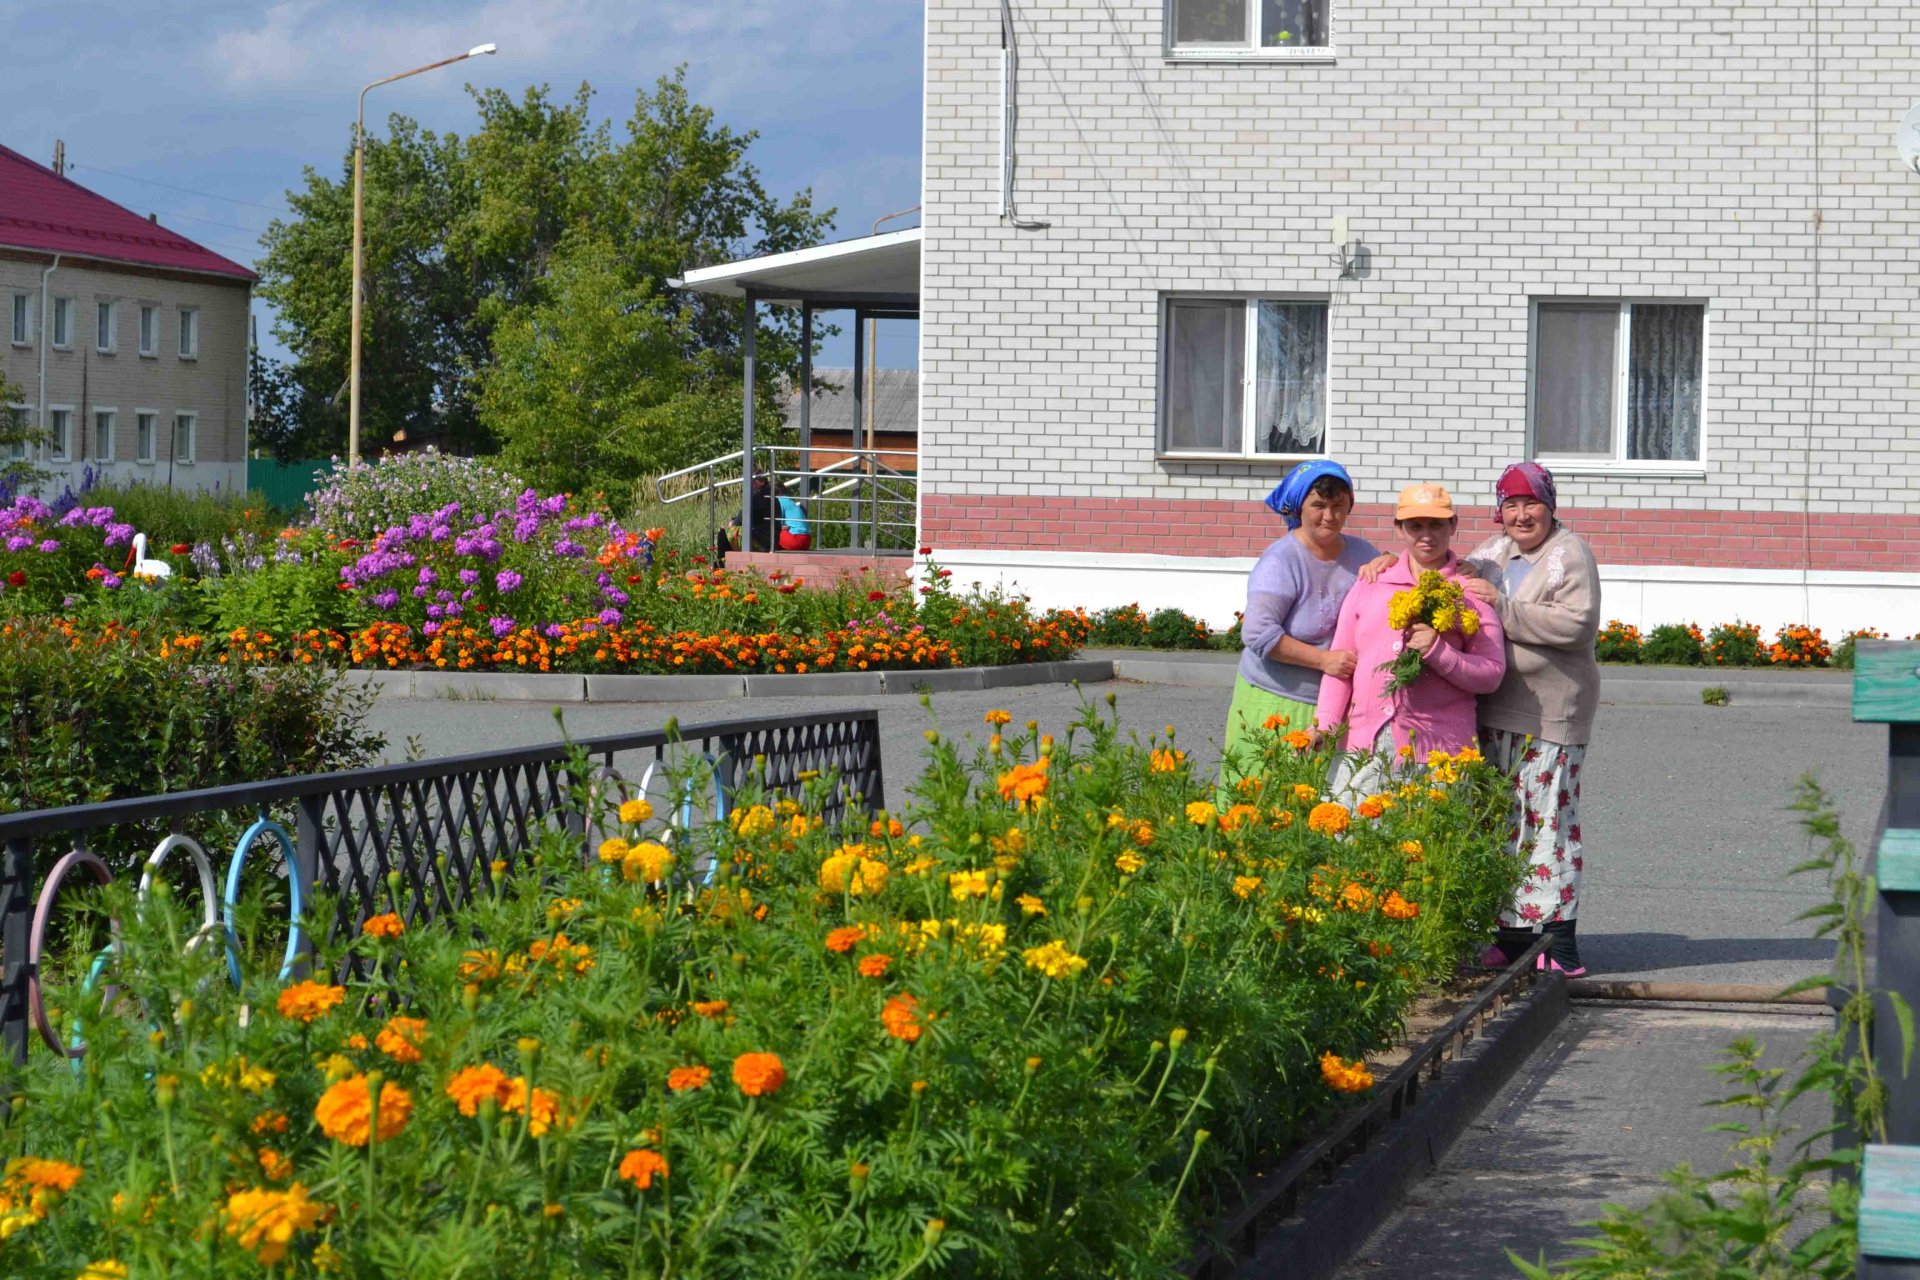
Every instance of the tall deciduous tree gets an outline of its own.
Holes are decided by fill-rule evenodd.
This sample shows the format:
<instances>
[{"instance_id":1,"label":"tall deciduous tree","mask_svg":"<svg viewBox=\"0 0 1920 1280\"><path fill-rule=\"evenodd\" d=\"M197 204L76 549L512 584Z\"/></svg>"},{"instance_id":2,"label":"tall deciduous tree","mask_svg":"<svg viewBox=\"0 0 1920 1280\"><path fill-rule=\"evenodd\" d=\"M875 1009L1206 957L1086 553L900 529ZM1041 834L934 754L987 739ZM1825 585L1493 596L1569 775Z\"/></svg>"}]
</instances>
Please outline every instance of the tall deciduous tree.
<instances>
[{"instance_id":1,"label":"tall deciduous tree","mask_svg":"<svg viewBox=\"0 0 1920 1280\"><path fill-rule=\"evenodd\" d=\"M581 472L555 482L561 487L612 483L641 469L681 464L738 430L741 308L671 290L666 280L691 267L816 244L832 222L804 191L783 202L768 193L746 155L756 135L735 133L690 99L679 71L638 94L622 140L591 120L589 86L562 103L538 86L516 98L499 90L473 91L481 125L471 136L437 135L398 115L367 148L362 447L399 431L461 451L505 449L519 459L567 458ZM342 440L348 367L352 163L350 149L337 180L308 170L305 189L288 195L296 217L269 230L259 291L277 307L276 333L293 352L288 438ZM789 316L762 316L759 342L769 410L776 381L798 371L797 327ZM730 428L717 409L732 399Z\"/></svg>"}]
</instances>

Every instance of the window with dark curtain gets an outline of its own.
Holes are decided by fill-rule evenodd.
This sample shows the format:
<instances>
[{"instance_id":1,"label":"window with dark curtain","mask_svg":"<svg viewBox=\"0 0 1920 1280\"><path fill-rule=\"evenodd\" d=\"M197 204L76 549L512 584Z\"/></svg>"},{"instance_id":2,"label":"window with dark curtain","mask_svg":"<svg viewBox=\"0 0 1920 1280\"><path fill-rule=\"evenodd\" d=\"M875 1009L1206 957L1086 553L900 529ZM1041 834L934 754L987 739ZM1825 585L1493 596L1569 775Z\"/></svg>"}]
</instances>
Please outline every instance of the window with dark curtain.
<instances>
[{"instance_id":1,"label":"window with dark curtain","mask_svg":"<svg viewBox=\"0 0 1920 1280\"><path fill-rule=\"evenodd\" d=\"M1164 448L1168 451L1238 451L1240 445L1246 304L1238 301L1178 300L1168 302L1168 333L1165 375Z\"/></svg>"},{"instance_id":2,"label":"window with dark curtain","mask_svg":"<svg viewBox=\"0 0 1920 1280\"><path fill-rule=\"evenodd\" d=\"M1699 306L1635 304L1631 309L1626 417L1626 457L1637 460L1696 461L1700 458L1700 420L1704 307Z\"/></svg>"},{"instance_id":3,"label":"window with dark curtain","mask_svg":"<svg viewBox=\"0 0 1920 1280\"><path fill-rule=\"evenodd\" d=\"M1173 0L1174 44L1207 46L1230 45L1246 46L1248 41L1247 6L1250 0Z\"/></svg>"},{"instance_id":4,"label":"window with dark curtain","mask_svg":"<svg viewBox=\"0 0 1920 1280\"><path fill-rule=\"evenodd\" d=\"M1533 393L1534 451L1539 454L1612 456L1615 352L1619 313L1618 303L1541 303L1537 309Z\"/></svg>"},{"instance_id":5,"label":"window with dark curtain","mask_svg":"<svg viewBox=\"0 0 1920 1280\"><path fill-rule=\"evenodd\" d=\"M1328 307L1323 303L1260 302L1257 335L1255 452L1275 454L1319 454L1325 450Z\"/></svg>"}]
</instances>

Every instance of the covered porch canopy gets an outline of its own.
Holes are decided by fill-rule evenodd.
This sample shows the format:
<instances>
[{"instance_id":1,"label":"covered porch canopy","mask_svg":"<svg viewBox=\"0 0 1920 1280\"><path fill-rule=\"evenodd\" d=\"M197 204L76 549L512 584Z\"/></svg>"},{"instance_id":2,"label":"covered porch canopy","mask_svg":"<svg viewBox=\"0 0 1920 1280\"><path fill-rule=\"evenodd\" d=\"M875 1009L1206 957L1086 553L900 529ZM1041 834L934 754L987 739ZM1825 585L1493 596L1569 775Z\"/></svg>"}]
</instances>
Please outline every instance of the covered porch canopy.
<instances>
[{"instance_id":1,"label":"covered porch canopy","mask_svg":"<svg viewBox=\"0 0 1920 1280\"><path fill-rule=\"evenodd\" d=\"M744 381L742 507L742 544L752 548L752 479L755 444L755 420L757 307L761 303L800 308L802 321L802 357L799 434L801 450L809 449L814 312L851 309L854 313L853 388L855 423L864 420L864 369L874 356L866 347L866 320L919 318L921 229L914 228L688 271L671 285L693 292L744 300L747 315L743 333Z\"/></svg>"}]
</instances>

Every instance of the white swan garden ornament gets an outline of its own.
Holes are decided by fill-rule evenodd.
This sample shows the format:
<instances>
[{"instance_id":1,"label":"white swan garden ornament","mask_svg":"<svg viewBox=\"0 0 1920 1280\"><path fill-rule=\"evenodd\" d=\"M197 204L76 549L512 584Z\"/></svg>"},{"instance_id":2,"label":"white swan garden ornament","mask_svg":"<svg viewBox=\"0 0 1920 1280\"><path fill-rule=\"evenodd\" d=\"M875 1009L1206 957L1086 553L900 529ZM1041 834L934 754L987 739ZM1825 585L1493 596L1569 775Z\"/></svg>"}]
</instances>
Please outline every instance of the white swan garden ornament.
<instances>
[{"instance_id":1,"label":"white swan garden ornament","mask_svg":"<svg viewBox=\"0 0 1920 1280\"><path fill-rule=\"evenodd\" d=\"M148 577L162 579L169 578L172 574L172 567L164 561L147 558L148 539L144 533L135 533L131 554L132 574L137 577Z\"/></svg>"}]
</instances>

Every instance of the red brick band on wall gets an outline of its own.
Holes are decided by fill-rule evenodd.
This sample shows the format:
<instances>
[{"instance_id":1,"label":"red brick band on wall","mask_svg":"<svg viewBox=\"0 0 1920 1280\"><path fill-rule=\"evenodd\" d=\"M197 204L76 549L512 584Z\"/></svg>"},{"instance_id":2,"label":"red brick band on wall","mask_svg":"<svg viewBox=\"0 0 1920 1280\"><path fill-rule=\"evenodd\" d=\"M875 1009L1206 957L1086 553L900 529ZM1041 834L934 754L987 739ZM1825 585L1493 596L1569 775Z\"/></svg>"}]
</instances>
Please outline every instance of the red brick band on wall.
<instances>
[{"instance_id":1,"label":"red brick band on wall","mask_svg":"<svg viewBox=\"0 0 1920 1280\"><path fill-rule=\"evenodd\" d=\"M1815 513L1810 529L1799 511L1678 511L1568 507L1560 514L1590 541L1602 563L1721 568L1920 572L1920 515ZM1087 551L1218 557L1255 556L1285 529L1280 520L1254 501L1011 497L927 494L922 497L923 540L937 549ZM1389 504L1362 504L1348 528L1384 548L1398 549ZM1483 504L1462 509L1459 542L1475 546L1494 529L1490 508Z\"/></svg>"}]
</instances>

